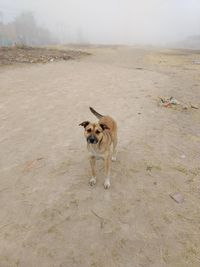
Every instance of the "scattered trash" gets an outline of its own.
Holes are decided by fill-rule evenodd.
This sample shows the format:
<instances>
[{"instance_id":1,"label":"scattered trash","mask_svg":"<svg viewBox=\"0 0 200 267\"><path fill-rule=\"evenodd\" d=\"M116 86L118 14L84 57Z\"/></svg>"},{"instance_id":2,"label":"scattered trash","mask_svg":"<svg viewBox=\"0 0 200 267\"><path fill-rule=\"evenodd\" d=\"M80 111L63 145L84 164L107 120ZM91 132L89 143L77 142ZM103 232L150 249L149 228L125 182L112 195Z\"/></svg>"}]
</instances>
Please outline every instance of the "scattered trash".
<instances>
[{"instance_id":1,"label":"scattered trash","mask_svg":"<svg viewBox=\"0 0 200 267\"><path fill-rule=\"evenodd\" d=\"M186 155L182 154L181 157L182 159L186 158Z\"/></svg>"},{"instance_id":2,"label":"scattered trash","mask_svg":"<svg viewBox=\"0 0 200 267\"><path fill-rule=\"evenodd\" d=\"M197 109L199 109L198 105L189 103L188 104L184 104L180 103L177 99L171 96L170 98L160 97L159 98L159 106L162 106L168 108L173 108L178 109L178 107L182 108L182 110ZM180 108L179 110L181 110Z\"/></svg>"},{"instance_id":3,"label":"scattered trash","mask_svg":"<svg viewBox=\"0 0 200 267\"><path fill-rule=\"evenodd\" d=\"M80 51L70 50L62 50L50 48L33 47L29 46L21 45L16 45L12 47L0 47L0 66L5 65L9 65L17 63L24 63L28 64L39 63L45 63L63 60L67 60L79 58L85 55L89 55L89 53Z\"/></svg>"},{"instance_id":4,"label":"scattered trash","mask_svg":"<svg viewBox=\"0 0 200 267\"><path fill-rule=\"evenodd\" d=\"M170 97L170 103L174 105L179 105L180 103L178 100L173 97Z\"/></svg>"},{"instance_id":5,"label":"scattered trash","mask_svg":"<svg viewBox=\"0 0 200 267\"><path fill-rule=\"evenodd\" d=\"M173 106L180 105L180 102L176 99L173 97L167 98L159 97L160 101L160 102L159 104L165 107L173 107L171 106L175 105Z\"/></svg>"},{"instance_id":6,"label":"scattered trash","mask_svg":"<svg viewBox=\"0 0 200 267\"><path fill-rule=\"evenodd\" d=\"M200 60L195 60L191 62L194 64L199 65L200 65Z\"/></svg>"},{"instance_id":7,"label":"scattered trash","mask_svg":"<svg viewBox=\"0 0 200 267\"><path fill-rule=\"evenodd\" d=\"M179 203L183 203L184 199L183 195L181 193L177 192L173 194L169 194L169 195L175 202Z\"/></svg>"}]
</instances>

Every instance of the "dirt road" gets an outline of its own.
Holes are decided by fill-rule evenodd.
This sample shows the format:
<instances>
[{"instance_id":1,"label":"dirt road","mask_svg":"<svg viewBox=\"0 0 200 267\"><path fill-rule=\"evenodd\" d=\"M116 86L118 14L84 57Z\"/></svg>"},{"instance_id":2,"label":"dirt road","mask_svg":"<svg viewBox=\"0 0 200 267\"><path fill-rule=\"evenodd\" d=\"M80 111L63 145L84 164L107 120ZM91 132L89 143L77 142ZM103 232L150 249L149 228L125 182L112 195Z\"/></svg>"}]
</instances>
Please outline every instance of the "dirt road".
<instances>
[{"instance_id":1,"label":"dirt road","mask_svg":"<svg viewBox=\"0 0 200 267\"><path fill-rule=\"evenodd\" d=\"M200 65L194 63L200 61L200 53L180 50L158 50L150 48L106 47L84 48L93 55L75 61L55 62L43 65L4 68L0 69L0 211L0 267L7 267L149 267L200 267L200 109L178 109L161 107L157 105L158 96L173 96L185 105L200 105ZM91 105L102 113L111 115L117 120L119 127L118 159L112 166L112 187L106 191L103 187L103 163L98 161L98 182L92 189L88 184L90 173L85 141L83 137L83 129L77 125L84 120L96 120L87 107ZM169 195L179 192L185 200L177 204Z\"/></svg>"}]
</instances>

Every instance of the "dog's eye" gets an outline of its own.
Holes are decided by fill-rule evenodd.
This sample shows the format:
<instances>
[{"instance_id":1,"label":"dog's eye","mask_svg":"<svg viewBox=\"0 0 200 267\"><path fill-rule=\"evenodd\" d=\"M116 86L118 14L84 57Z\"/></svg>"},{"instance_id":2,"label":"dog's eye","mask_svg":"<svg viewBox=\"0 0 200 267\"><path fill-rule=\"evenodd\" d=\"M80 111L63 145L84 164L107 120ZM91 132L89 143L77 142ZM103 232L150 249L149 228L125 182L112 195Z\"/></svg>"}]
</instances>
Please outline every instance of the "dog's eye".
<instances>
[{"instance_id":1,"label":"dog's eye","mask_svg":"<svg viewBox=\"0 0 200 267\"><path fill-rule=\"evenodd\" d=\"M95 133L98 134L101 132L98 130L97 129Z\"/></svg>"},{"instance_id":2,"label":"dog's eye","mask_svg":"<svg viewBox=\"0 0 200 267\"><path fill-rule=\"evenodd\" d=\"M91 131L91 129L88 129L87 132L90 133Z\"/></svg>"}]
</instances>

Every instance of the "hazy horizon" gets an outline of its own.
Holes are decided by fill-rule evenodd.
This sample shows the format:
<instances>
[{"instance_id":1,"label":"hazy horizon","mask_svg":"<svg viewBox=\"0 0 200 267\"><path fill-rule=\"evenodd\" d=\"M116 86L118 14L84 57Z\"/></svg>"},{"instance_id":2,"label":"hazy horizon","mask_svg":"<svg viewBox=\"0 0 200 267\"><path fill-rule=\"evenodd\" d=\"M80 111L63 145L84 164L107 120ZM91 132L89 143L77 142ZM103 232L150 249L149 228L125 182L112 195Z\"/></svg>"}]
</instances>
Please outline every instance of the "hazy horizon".
<instances>
[{"instance_id":1,"label":"hazy horizon","mask_svg":"<svg viewBox=\"0 0 200 267\"><path fill-rule=\"evenodd\" d=\"M194 35L200 35L200 0L150 0L141 0L139 4L137 0L128 0L124 1L120 0L103 0L99 1L93 0L87 0L83 1L77 0L60 0L54 1L41 0L38 2L31 0L0 0L0 10L2 14L2 19L7 22L12 20L23 11L32 11L39 24L48 28L56 35L61 43L70 42L77 42L99 44L130 44L163 45L182 41L188 37Z\"/></svg>"}]
</instances>

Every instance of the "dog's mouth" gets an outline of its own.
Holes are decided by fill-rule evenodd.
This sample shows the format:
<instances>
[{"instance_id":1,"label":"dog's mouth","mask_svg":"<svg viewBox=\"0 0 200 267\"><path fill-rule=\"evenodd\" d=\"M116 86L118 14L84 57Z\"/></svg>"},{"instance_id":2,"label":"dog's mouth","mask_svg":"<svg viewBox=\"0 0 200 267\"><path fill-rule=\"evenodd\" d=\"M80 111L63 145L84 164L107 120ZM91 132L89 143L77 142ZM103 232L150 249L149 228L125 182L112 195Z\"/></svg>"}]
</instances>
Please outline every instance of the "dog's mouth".
<instances>
[{"instance_id":1,"label":"dog's mouth","mask_svg":"<svg viewBox=\"0 0 200 267\"><path fill-rule=\"evenodd\" d=\"M98 142L98 140L95 135L91 135L87 137L87 142L90 144L97 144Z\"/></svg>"}]
</instances>

